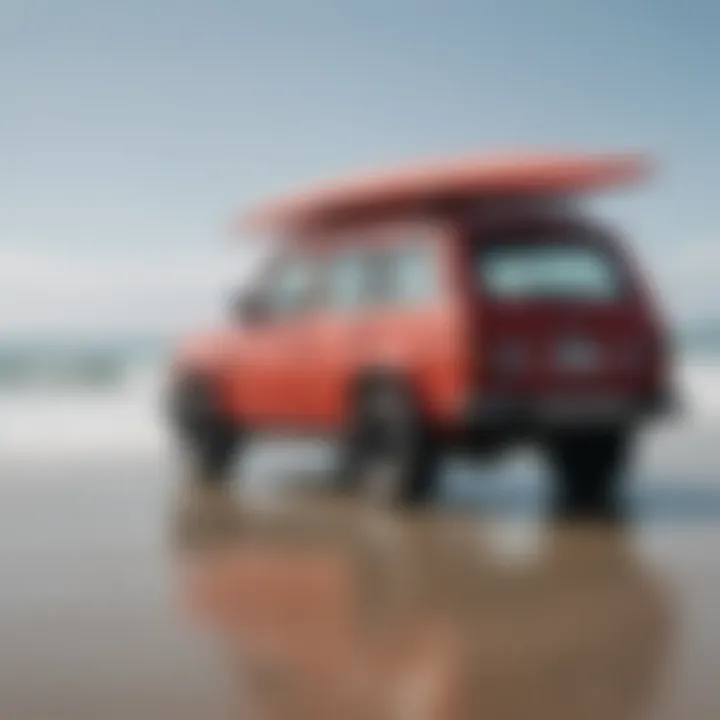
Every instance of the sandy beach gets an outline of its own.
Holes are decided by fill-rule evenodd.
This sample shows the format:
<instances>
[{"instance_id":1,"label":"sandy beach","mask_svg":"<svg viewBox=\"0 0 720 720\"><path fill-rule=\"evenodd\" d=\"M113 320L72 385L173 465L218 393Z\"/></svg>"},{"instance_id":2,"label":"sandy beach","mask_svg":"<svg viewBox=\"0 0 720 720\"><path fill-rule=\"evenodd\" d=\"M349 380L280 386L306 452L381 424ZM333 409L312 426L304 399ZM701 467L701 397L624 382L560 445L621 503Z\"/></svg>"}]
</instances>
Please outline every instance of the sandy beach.
<instances>
[{"instance_id":1,"label":"sandy beach","mask_svg":"<svg viewBox=\"0 0 720 720\"><path fill-rule=\"evenodd\" d=\"M326 643L328 668L382 667L383 647L407 646L369 686L379 698L411 683L407 695L443 704L416 717L581 718L713 719L720 716L716 670L720 655L720 629L714 618L720 599L720 425L700 415L655 430L646 438L628 498L632 518L624 527L600 530L556 528L546 517L542 476L527 459L485 470L458 460L448 462L443 489L430 512L415 515L379 514L334 500L323 489L323 453L312 447L260 440L236 472L233 493L194 491L161 429L113 439L107 428L84 431L76 408L75 429L65 424L65 442L41 444L27 431L4 456L0 494L0 519L4 539L0 552L0 718L28 720L262 717L336 717L345 700L329 691L342 683L317 669L305 679L311 697L329 696L323 710L298 698L266 716L249 706L256 669L285 657L285 673L305 677L303 654ZM357 554L339 557L341 570L313 589L297 552L308 535L302 528L311 529L314 564L344 546L375 547L372 573L357 575ZM423 657L440 668L438 700L422 698L422 688L434 686L415 665ZM293 612L304 619L292 653L282 645L293 633L279 630ZM361 709L355 699L356 717L401 717L400 711ZM129 419L110 404L119 432ZM383 623L357 624L369 609ZM286 589L303 587L310 601ZM264 691L276 705L279 690Z\"/></svg>"}]
</instances>

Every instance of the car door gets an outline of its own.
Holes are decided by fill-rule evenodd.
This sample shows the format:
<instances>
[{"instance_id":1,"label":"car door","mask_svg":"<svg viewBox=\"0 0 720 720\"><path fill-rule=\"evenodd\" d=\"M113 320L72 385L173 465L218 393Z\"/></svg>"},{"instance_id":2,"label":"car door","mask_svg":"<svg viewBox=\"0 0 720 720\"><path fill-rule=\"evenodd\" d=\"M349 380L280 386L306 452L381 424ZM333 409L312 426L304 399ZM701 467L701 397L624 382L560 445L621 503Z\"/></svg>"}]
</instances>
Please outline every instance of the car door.
<instances>
[{"instance_id":1,"label":"car door","mask_svg":"<svg viewBox=\"0 0 720 720\"><path fill-rule=\"evenodd\" d=\"M350 386L358 374L370 368L391 367L420 380L420 390L433 396L453 390L446 385L457 375L445 360L452 347L447 336L452 325L440 288L440 268L438 243L418 240L411 235L406 241L401 235L400 242L340 248L331 254L324 266L323 302L302 336L309 346L303 354L307 359L297 368L303 375L300 392L304 395L304 404L316 425L332 427L341 422L348 408Z\"/></svg>"},{"instance_id":2,"label":"car door","mask_svg":"<svg viewBox=\"0 0 720 720\"><path fill-rule=\"evenodd\" d=\"M305 422L318 428L333 428L341 418L351 376L357 368L357 327L361 320L362 306L366 283L365 252L354 248L344 248L325 252L316 265L316 288L309 310L299 324L295 372L298 377L298 394L303 409Z\"/></svg>"},{"instance_id":3,"label":"car door","mask_svg":"<svg viewBox=\"0 0 720 720\"><path fill-rule=\"evenodd\" d=\"M440 244L409 231L384 247L376 249L369 260L370 273L368 305L357 330L360 353L364 365L392 368L411 380L421 402L434 404L434 399L446 392L449 353L452 346L449 335L451 324L445 294L442 289Z\"/></svg>"},{"instance_id":4,"label":"car door","mask_svg":"<svg viewBox=\"0 0 720 720\"><path fill-rule=\"evenodd\" d=\"M264 278L260 291L264 308L261 320L245 328L242 356L238 364L236 385L240 403L240 416L255 424L279 426L295 423L302 412L302 399L300 390L297 360L299 341L303 332L303 320L315 268L310 258L305 253L295 252L277 259Z\"/></svg>"}]
</instances>

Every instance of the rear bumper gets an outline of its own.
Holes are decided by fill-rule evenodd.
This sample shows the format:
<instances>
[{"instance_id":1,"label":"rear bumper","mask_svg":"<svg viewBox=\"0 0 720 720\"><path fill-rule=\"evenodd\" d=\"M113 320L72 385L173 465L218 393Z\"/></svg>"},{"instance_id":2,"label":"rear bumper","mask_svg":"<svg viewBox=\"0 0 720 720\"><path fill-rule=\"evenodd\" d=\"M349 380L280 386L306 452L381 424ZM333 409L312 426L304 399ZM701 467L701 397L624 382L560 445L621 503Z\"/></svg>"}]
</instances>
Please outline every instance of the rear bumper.
<instances>
[{"instance_id":1,"label":"rear bumper","mask_svg":"<svg viewBox=\"0 0 720 720\"><path fill-rule=\"evenodd\" d=\"M633 423L678 414L681 408L680 400L675 392L667 391L661 393L634 395L551 396L529 398L486 394L473 397L464 409L461 418L461 425L467 430L509 431L516 433L526 433L561 426L596 425L613 425Z\"/></svg>"}]
</instances>

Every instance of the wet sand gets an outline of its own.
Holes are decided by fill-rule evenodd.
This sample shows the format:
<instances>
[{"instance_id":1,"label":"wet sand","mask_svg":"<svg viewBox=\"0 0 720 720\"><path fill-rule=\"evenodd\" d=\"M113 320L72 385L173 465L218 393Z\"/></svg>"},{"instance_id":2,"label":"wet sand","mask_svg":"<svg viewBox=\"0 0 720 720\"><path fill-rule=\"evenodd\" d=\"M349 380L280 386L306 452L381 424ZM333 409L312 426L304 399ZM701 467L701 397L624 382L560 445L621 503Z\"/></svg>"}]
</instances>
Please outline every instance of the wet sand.
<instances>
[{"instance_id":1,"label":"wet sand","mask_svg":"<svg viewBox=\"0 0 720 720\"><path fill-rule=\"evenodd\" d=\"M244 471L244 492L191 491L172 462L155 458L59 463L39 457L4 469L0 496L0 572L0 719L16 720L309 717L398 718L638 718L714 720L720 716L720 623L720 481L708 448L698 462L687 452L683 469L671 466L664 475L638 476L631 498L635 518L621 527L564 527L548 522L538 482L513 476L478 486L461 470L430 513L387 514L344 501L285 475L268 484Z\"/></svg>"}]
</instances>

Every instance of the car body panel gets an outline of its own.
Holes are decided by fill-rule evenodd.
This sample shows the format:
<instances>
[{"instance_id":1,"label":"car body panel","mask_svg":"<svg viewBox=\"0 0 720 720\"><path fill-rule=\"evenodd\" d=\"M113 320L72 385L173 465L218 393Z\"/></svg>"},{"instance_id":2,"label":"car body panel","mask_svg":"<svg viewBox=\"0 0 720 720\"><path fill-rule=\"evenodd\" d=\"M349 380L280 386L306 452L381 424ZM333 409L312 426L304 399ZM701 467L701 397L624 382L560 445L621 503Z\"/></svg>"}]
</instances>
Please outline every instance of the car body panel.
<instances>
[{"instance_id":1,"label":"car body panel","mask_svg":"<svg viewBox=\"0 0 720 720\"><path fill-rule=\"evenodd\" d=\"M281 252L308 253L322 266L346 248L401 247L403 243L421 241L430 245L440 280L435 295L413 304L376 305L346 310L319 304L289 317L278 317L257 323L233 324L221 330L191 337L179 349L174 366L214 376L222 411L249 425L331 430L341 428L350 410L353 385L362 374L381 370L398 374L410 385L424 414L434 425L449 427L463 420L469 402L486 393L533 399L613 393L634 395L658 393L668 378L668 357L664 323L635 261L618 239L556 199L568 190L582 191L637 180L645 167L636 156L547 156L481 164L475 161L433 166L339 184L334 189L313 191L265 205L249 215L256 224L292 230ZM502 303L478 293L469 270L477 243L522 225L533 228L566 228L591 235L609 253L626 278L632 293L615 304L543 301ZM531 366L520 375L498 373L494 365L497 348L509 338L521 338ZM584 367L578 352L596 345L595 365ZM462 205L433 205L430 213L427 200L462 199ZM560 351L574 367L557 366Z\"/></svg>"}]
</instances>

